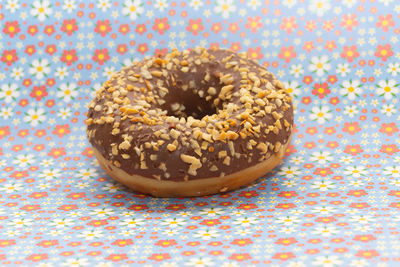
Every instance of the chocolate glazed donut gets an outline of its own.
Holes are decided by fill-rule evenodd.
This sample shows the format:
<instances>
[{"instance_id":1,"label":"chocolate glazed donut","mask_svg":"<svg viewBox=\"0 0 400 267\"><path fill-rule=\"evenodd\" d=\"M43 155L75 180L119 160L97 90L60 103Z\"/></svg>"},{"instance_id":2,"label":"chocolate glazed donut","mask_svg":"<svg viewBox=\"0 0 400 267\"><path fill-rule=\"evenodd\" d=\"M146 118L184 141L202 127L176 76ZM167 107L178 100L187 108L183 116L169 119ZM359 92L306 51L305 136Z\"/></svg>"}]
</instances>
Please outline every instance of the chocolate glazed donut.
<instances>
[{"instance_id":1,"label":"chocolate glazed donut","mask_svg":"<svg viewBox=\"0 0 400 267\"><path fill-rule=\"evenodd\" d=\"M211 194L232 190L249 183L268 172L280 163L291 138L293 119L292 98L275 76L257 63L249 59L246 54L239 54L225 50L209 50L197 47L191 51L187 50L180 52L176 50L162 57L147 58L121 70L105 82L89 105L87 124L87 136L101 165L111 177L135 190L155 196L167 197L196 196Z\"/></svg>"}]
</instances>

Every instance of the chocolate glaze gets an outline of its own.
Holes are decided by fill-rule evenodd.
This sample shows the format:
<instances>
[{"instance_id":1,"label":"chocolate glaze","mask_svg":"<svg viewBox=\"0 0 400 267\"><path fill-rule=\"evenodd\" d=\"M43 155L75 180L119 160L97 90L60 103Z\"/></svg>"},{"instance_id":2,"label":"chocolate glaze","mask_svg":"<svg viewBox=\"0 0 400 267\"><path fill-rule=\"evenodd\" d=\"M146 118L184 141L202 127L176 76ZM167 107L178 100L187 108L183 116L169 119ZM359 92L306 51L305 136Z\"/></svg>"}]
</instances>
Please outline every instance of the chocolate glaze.
<instances>
[{"instance_id":1,"label":"chocolate glaze","mask_svg":"<svg viewBox=\"0 0 400 267\"><path fill-rule=\"evenodd\" d=\"M87 125L87 132L90 143L107 159L127 173L140 175L152 179L182 181L227 175L249 167L267 159L274 153L283 153L279 148L288 141L292 130L293 118L293 110L291 97L274 75L258 64L245 56L224 50L207 50L203 48L197 48L193 50L181 52L175 51L162 58L149 58L123 69L103 85L89 106ZM233 87L225 94L221 94L222 87ZM187 122L195 120L196 127ZM228 74L232 75L226 79L221 77Z\"/></svg>"}]
</instances>

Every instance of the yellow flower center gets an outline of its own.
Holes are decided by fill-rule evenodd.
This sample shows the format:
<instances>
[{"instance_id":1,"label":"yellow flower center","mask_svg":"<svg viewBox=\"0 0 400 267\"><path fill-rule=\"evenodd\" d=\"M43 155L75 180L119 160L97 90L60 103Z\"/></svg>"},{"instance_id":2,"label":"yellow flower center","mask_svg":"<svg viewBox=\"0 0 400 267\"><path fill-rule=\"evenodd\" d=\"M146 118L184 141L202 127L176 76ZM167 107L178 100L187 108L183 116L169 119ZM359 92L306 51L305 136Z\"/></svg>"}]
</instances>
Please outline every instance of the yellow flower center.
<instances>
[{"instance_id":1,"label":"yellow flower center","mask_svg":"<svg viewBox=\"0 0 400 267\"><path fill-rule=\"evenodd\" d=\"M384 89L385 92L390 92L391 91L391 87L387 86L385 86Z\"/></svg>"}]
</instances>

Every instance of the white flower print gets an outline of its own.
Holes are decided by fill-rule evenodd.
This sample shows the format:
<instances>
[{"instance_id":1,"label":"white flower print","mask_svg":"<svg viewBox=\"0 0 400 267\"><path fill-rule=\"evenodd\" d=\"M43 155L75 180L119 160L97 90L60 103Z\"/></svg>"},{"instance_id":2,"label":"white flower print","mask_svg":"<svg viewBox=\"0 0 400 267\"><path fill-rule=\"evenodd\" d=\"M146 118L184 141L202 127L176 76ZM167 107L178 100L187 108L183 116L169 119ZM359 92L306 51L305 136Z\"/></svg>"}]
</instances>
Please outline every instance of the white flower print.
<instances>
[{"instance_id":1,"label":"white flower print","mask_svg":"<svg viewBox=\"0 0 400 267\"><path fill-rule=\"evenodd\" d=\"M111 0L98 0L97 4L97 8L98 8L102 11L104 12L108 10L111 6Z\"/></svg>"},{"instance_id":2,"label":"white flower print","mask_svg":"<svg viewBox=\"0 0 400 267\"><path fill-rule=\"evenodd\" d=\"M301 77L299 76L303 75L304 71L304 67L300 64L293 64L290 68L290 69L289 73L295 77L296 78Z\"/></svg>"},{"instance_id":3,"label":"white flower print","mask_svg":"<svg viewBox=\"0 0 400 267\"><path fill-rule=\"evenodd\" d=\"M363 166L350 166L346 167L343 173L346 175L351 175L353 177L358 178L358 177L367 175L368 173L367 169Z\"/></svg>"},{"instance_id":4,"label":"white flower print","mask_svg":"<svg viewBox=\"0 0 400 267\"><path fill-rule=\"evenodd\" d=\"M67 13L70 13L75 10L77 6L76 4L76 0L64 0L64 5L63 3L62 9L67 11Z\"/></svg>"},{"instance_id":5,"label":"white flower print","mask_svg":"<svg viewBox=\"0 0 400 267\"><path fill-rule=\"evenodd\" d=\"M231 13L235 12L236 10L237 9L233 0L217 0L216 7L214 8L214 12L216 12L218 14L222 15L222 17L226 19L227 18L229 17Z\"/></svg>"},{"instance_id":6,"label":"white flower print","mask_svg":"<svg viewBox=\"0 0 400 267\"><path fill-rule=\"evenodd\" d=\"M65 218L57 218L52 220L51 220L47 223L51 226L53 226L57 228L61 228L68 227L72 225L73 225L74 221L73 219Z\"/></svg>"},{"instance_id":7,"label":"white flower print","mask_svg":"<svg viewBox=\"0 0 400 267\"><path fill-rule=\"evenodd\" d=\"M207 257L201 257L197 258L197 257L195 258L190 258L185 264L185 266L205 267L210 266L214 266L215 263L214 262L211 258Z\"/></svg>"},{"instance_id":8,"label":"white flower print","mask_svg":"<svg viewBox=\"0 0 400 267\"><path fill-rule=\"evenodd\" d=\"M76 84L74 83L64 83L62 84L61 84L57 91L56 96L62 99L63 99L63 101L68 103L75 98L78 94L78 88Z\"/></svg>"},{"instance_id":9,"label":"white flower print","mask_svg":"<svg viewBox=\"0 0 400 267\"><path fill-rule=\"evenodd\" d=\"M319 226L315 227L313 231L311 232L314 234L321 235L323 237L328 237L338 233L339 231L335 226L331 226L323 225L324 226Z\"/></svg>"},{"instance_id":10,"label":"white flower print","mask_svg":"<svg viewBox=\"0 0 400 267\"><path fill-rule=\"evenodd\" d=\"M389 100L396 96L396 95L399 91L399 83L396 83L396 81L392 79L388 80L383 80L379 82L378 81L377 89L377 93L379 96L383 96L386 100Z\"/></svg>"},{"instance_id":11,"label":"white flower print","mask_svg":"<svg viewBox=\"0 0 400 267\"><path fill-rule=\"evenodd\" d=\"M243 226L250 226L256 224L258 221L258 219L254 217L242 217L234 219L233 224Z\"/></svg>"},{"instance_id":12,"label":"white flower print","mask_svg":"<svg viewBox=\"0 0 400 267\"><path fill-rule=\"evenodd\" d=\"M344 81L341 86L340 93L341 94L346 97L347 97L351 100L354 100L355 98L360 96L363 91L360 81L356 80L347 80L349 81Z\"/></svg>"},{"instance_id":13,"label":"white flower print","mask_svg":"<svg viewBox=\"0 0 400 267\"><path fill-rule=\"evenodd\" d=\"M203 0L190 0L189 5L191 7L195 10L198 10L202 5L203 7Z\"/></svg>"},{"instance_id":14,"label":"white flower print","mask_svg":"<svg viewBox=\"0 0 400 267\"><path fill-rule=\"evenodd\" d=\"M169 226L171 228L179 227L184 225L186 224L186 220L181 218L169 218L161 221L161 225Z\"/></svg>"},{"instance_id":15,"label":"white flower print","mask_svg":"<svg viewBox=\"0 0 400 267\"><path fill-rule=\"evenodd\" d=\"M96 177L98 174L97 170L93 168L88 168L86 169L80 169L76 175L77 175L77 177L82 179L85 180Z\"/></svg>"},{"instance_id":16,"label":"white flower print","mask_svg":"<svg viewBox=\"0 0 400 267\"><path fill-rule=\"evenodd\" d=\"M61 170L56 168L52 168L50 169L46 169L40 172L40 174L38 176L41 178L45 178L43 179L49 180L60 177L61 175Z\"/></svg>"},{"instance_id":17,"label":"white flower print","mask_svg":"<svg viewBox=\"0 0 400 267\"><path fill-rule=\"evenodd\" d=\"M387 68L387 72L393 76L397 76L400 72L400 63L394 62L396 63L389 63Z\"/></svg>"},{"instance_id":18,"label":"white flower print","mask_svg":"<svg viewBox=\"0 0 400 267\"><path fill-rule=\"evenodd\" d=\"M55 76L57 77L61 80L62 80L69 75L69 73L67 67L57 67L55 72Z\"/></svg>"},{"instance_id":19,"label":"white flower print","mask_svg":"<svg viewBox=\"0 0 400 267\"><path fill-rule=\"evenodd\" d=\"M19 0L7 0L7 2L5 6L5 8L11 12L12 13L13 13L20 8Z\"/></svg>"},{"instance_id":20,"label":"white flower print","mask_svg":"<svg viewBox=\"0 0 400 267\"><path fill-rule=\"evenodd\" d=\"M329 267L341 266L341 265L343 262L338 256L334 255L326 255L322 256L317 256L313 262L311 263L316 266Z\"/></svg>"},{"instance_id":21,"label":"white flower print","mask_svg":"<svg viewBox=\"0 0 400 267\"><path fill-rule=\"evenodd\" d=\"M154 5L156 9L160 11L164 11L168 6L168 4L167 0L155 0L155 1Z\"/></svg>"},{"instance_id":22,"label":"white flower print","mask_svg":"<svg viewBox=\"0 0 400 267\"><path fill-rule=\"evenodd\" d=\"M32 16L36 17L40 20L38 21L43 21L47 18L52 14L52 10L50 1L46 0L35 0L31 6L32 7L31 12L30 12Z\"/></svg>"},{"instance_id":23,"label":"white flower print","mask_svg":"<svg viewBox=\"0 0 400 267\"><path fill-rule=\"evenodd\" d=\"M145 223L144 219L136 218L127 218L129 219L124 219L120 221L119 225L133 227L139 226L145 224Z\"/></svg>"},{"instance_id":24,"label":"white flower print","mask_svg":"<svg viewBox=\"0 0 400 267\"><path fill-rule=\"evenodd\" d=\"M382 106L380 111L385 115L388 116L390 116L396 113L397 111L394 106L393 104L385 104L383 105Z\"/></svg>"},{"instance_id":25,"label":"white flower print","mask_svg":"<svg viewBox=\"0 0 400 267\"><path fill-rule=\"evenodd\" d=\"M37 79L41 80L42 79L49 74L50 70L50 64L47 59L34 59L30 65L29 71L29 74L34 75Z\"/></svg>"},{"instance_id":26,"label":"white flower print","mask_svg":"<svg viewBox=\"0 0 400 267\"><path fill-rule=\"evenodd\" d=\"M316 74L318 76L322 76L330 70L331 68L330 60L329 60L328 56L324 55L322 56L318 56L320 57L314 56L311 59L311 60L310 64L308 68L311 72Z\"/></svg>"},{"instance_id":27,"label":"white flower print","mask_svg":"<svg viewBox=\"0 0 400 267\"><path fill-rule=\"evenodd\" d=\"M122 14L129 17L132 20L136 20L144 11L143 7L141 6L143 5L142 0L125 0L123 5Z\"/></svg>"},{"instance_id":28,"label":"white flower print","mask_svg":"<svg viewBox=\"0 0 400 267\"><path fill-rule=\"evenodd\" d=\"M19 167L24 168L31 165L32 164L36 161L35 158L36 157L32 154L18 154L14 159L12 163L19 166Z\"/></svg>"},{"instance_id":29,"label":"white flower print","mask_svg":"<svg viewBox=\"0 0 400 267\"><path fill-rule=\"evenodd\" d=\"M90 263L88 259L84 258L70 258L61 263L61 266L72 267L77 267L86 266L90 265Z\"/></svg>"},{"instance_id":30,"label":"white flower print","mask_svg":"<svg viewBox=\"0 0 400 267\"><path fill-rule=\"evenodd\" d=\"M12 108L8 107L5 107L0 109L0 118L8 119L13 116L14 113Z\"/></svg>"},{"instance_id":31,"label":"white flower print","mask_svg":"<svg viewBox=\"0 0 400 267\"><path fill-rule=\"evenodd\" d=\"M336 72L341 76L344 77L348 74L350 73L350 65L347 63L339 63L336 68Z\"/></svg>"},{"instance_id":32,"label":"white flower print","mask_svg":"<svg viewBox=\"0 0 400 267\"><path fill-rule=\"evenodd\" d=\"M390 175L392 177L400 177L400 166L388 166L384 168L383 174L388 175Z\"/></svg>"},{"instance_id":33,"label":"white flower print","mask_svg":"<svg viewBox=\"0 0 400 267\"><path fill-rule=\"evenodd\" d=\"M6 101L4 102L9 103L16 100L20 95L19 88L17 84L13 83L8 83L10 84L2 84L0 88L0 99Z\"/></svg>"},{"instance_id":34,"label":"white flower print","mask_svg":"<svg viewBox=\"0 0 400 267\"><path fill-rule=\"evenodd\" d=\"M350 106L345 106L343 113L351 118L355 116L355 115L359 113L358 107L355 105L348 105Z\"/></svg>"},{"instance_id":35,"label":"white flower print","mask_svg":"<svg viewBox=\"0 0 400 267\"><path fill-rule=\"evenodd\" d=\"M23 189L23 185L19 183L13 182L9 183L3 185L0 185L0 191L2 191L6 193L11 193L19 191Z\"/></svg>"},{"instance_id":36,"label":"white flower print","mask_svg":"<svg viewBox=\"0 0 400 267\"><path fill-rule=\"evenodd\" d=\"M284 86L288 92L292 94L293 96L298 97L300 95L301 91L300 89L301 85L296 81L290 81L286 82L283 82Z\"/></svg>"},{"instance_id":37,"label":"white flower print","mask_svg":"<svg viewBox=\"0 0 400 267\"><path fill-rule=\"evenodd\" d=\"M17 68L13 68L11 72L11 77L15 79L14 80L18 81L19 80L24 76L24 69L21 67L15 67Z\"/></svg>"},{"instance_id":38,"label":"white flower print","mask_svg":"<svg viewBox=\"0 0 400 267\"><path fill-rule=\"evenodd\" d=\"M204 230L200 230L196 232L193 236L197 238L200 238L204 240L209 240L213 238L219 237L220 235L218 231L216 230L210 229L206 229Z\"/></svg>"},{"instance_id":39,"label":"white flower print","mask_svg":"<svg viewBox=\"0 0 400 267\"><path fill-rule=\"evenodd\" d=\"M203 215L210 217L214 217L222 214L223 213L223 209L219 208L206 208L202 210L199 212L202 216Z\"/></svg>"},{"instance_id":40,"label":"white flower print","mask_svg":"<svg viewBox=\"0 0 400 267\"><path fill-rule=\"evenodd\" d=\"M293 167L290 166L286 167L282 167L278 173L278 175L282 175L286 177L287 178L292 178L301 174L301 173L298 167Z\"/></svg>"},{"instance_id":41,"label":"white flower print","mask_svg":"<svg viewBox=\"0 0 400 267\"><path fill-rule=\"evenodd\" d=\"M319 17L323 16L326 12L330 10L331 8L330 0L311 0L309 6L309 10L313 13L314 13Z\"/></svg>"},{"instance_id":42,"label":"white flower print","mask_svg":"<svg viewBox=\"0 0 400 267\"><path fill-rule=\"evenodd\" d=\"M46 120L46 113L44 109L42 108L38 108L34 107L36 108L30 109L26 112L25 113L25 117L23 118L24 122L26 122L30 124L31 126L35 126L34 127L43 122Z\"/></svg>"},{"instance_id":43,"label":"white flower print","mask_svg":"<svg viewBox=\"0 0 400 267\"><path fill-rule=\"evenodd\" d=\"M82 238L86 240L91 240L95 239L100 238L105 235L103 233L101 230L86 230L81 233L77 235L80 238Z\"/></svg>"},{"instance_id":44,"label":"white flower print","mask_svg":"<svg viewBox=\"0 0 400 267\"><path fill-rule=\"evenodd\" d=\"M332 118L332 112L329 106L315 106L311 109L310 113L309 118L314 121L317 121L317 123L322 124L328 121Z\"/></svg>"}]
</instances>

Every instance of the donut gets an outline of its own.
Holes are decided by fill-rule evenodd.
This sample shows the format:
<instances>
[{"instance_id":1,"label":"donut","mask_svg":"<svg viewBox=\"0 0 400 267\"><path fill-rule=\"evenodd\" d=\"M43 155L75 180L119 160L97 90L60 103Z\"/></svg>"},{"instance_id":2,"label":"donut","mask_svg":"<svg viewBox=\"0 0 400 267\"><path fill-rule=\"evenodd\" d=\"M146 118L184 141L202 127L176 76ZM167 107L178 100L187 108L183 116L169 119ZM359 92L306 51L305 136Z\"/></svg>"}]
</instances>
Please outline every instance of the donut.
<instances>
[{"instance_id":1,"label":"donut","mask_svg":"<svg viewBox=\"0 0 400 267\"><path fill-rule=\"evenodd\" d=\"M246 53L238 53L221 49L213 50L197 47L193 49L181 51L175 50L163 56L147 57L140 62L136 62L131 66L125 67L102 85L89 105L86 122L88 139L101 166L111 177L134 190L158 197L185 197L200 196L230 191L250 183L275 168L281 161L290 142L293 125L293 114L292 97L277 78L263 67L248 57Z\"/></svg>"}]
</instances>

